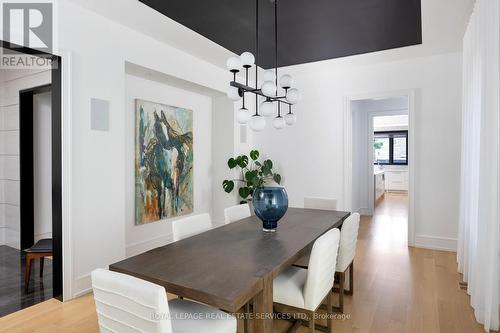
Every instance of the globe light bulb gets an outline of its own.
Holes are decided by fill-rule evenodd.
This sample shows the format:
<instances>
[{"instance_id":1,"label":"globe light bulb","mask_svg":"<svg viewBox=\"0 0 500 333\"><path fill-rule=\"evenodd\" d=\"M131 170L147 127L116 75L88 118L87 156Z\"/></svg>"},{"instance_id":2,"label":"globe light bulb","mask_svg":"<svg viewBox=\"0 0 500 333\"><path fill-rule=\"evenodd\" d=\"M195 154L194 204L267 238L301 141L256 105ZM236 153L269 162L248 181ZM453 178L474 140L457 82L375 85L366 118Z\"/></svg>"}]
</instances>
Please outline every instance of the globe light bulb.
<instances>
[{"instance_id":1,"label":"globe light bulb","mask_svg":"<svg viewBox=\"0 0 500 333\"><path fill-rule=\"evenodd\" d=\"M227 60L226 65L227 69L230 71L240 72L239 71L242 65L242 63L239 57L231 57Z\"/></svg>"},{"instance_id":2,"label":"globe light bulb","mask_svg":"<svg viewBox=\"0 0 500 333\"><path fill-rule=\"evenodd\" d=\"M264 117L260 115L253 115L250 120L249 125L252 130L256 132L262 131L265 127L266 125L266 121Z\"/></svg>"},{"instance_id":3,"label":"globe light bulb","mask_svg":"<svg viewBox=\"0 0 500 333\"><path fill-rule=\"evenodd\" d=\"M265 96L272 97L276 96L277 87L273 81L265 81L262 86L261 88L262 92Z\"/></svg>"},{"instance_id":4,"label":"globe light bulb","mask_svg":"<svg viewBox=\"0 0 500 333\"><path fill-rule=\"evenodd\" d=\"M250 114L248 110L248 109L241 107L237 113L237 122L240 124L247 124L250 119Z\"/></svg>"},{"instance_id":5,"label":"globe light bulb","mask_svg":"<svg viewBox=\"0 0 500 333\"><path fill-rule=\"evenodd\" d=\"M226 93L228 98L234 101L237 101L241 99L241 97L239 94L238 88L231 86L229 86L227 91Z\"/></svg>"},{"instance_id":6,"label":"globe light bulb","mask_svg":"<svg viewBox=\"0 0 500 333\"><path fill-rule=\"evenodd\" d=\"M293 80L292 76L288 74L285 74L280 77L279 83L282 88L290 88L293 84Z\"/></svg>"},{"instance_id":7,"label":"globe light bulb","mask_svg":"<svg viewBox=\"0 0 500 333\"><path fill-rule=\"evenodd\" d=\"M300 99L300 94L299 90L295 88L292 88L288 90L286 95L286 99L289 103L294 104L298 103Z\"/></svg>"},{"instance_id":8,"label":"globe light bulb","mask_svg":"<svg viewBox=\"0 0 500 333\"><path fill-rule=\"evenodd\" d=\"M266 100L260 104L260 114L263 116L269 117L270 116L274 116L275 112L275 106L273 102Z\"/></svg>"},{"instance_id":9,"label":"globe light bulb","mask_svg":"<svg viewBox=\"0 0 500 333\"><path fill-rule=\"evenodd\" d=\"M240 56L241 63L243 67L249 67L253 66L255 62L255 58L253 54L249 52L243 52Z\"/></svg>"},{"instance_id":10,"label":"globe light bulb","mask_svg":"<svg viewBox=\"0 0 500 333\"><path fill-rule=\"evenodd\" d=\"M283 117L279 116L275 118L274 117L273 124L274 128L279 129L283 129L285 126L286 125L285 120Z\"/></svg>"},{"instance_id":11,"label":"globe light bulb","mask_svg":"<svg viewBox=\"0 0 500 333\"><path fill-rule=\"evenodd\" d=\"M266 81L270 81L274 82L276 78L274 70L266 70L263 75L263 80Z\"/></svg>"},{"instance_id":12,"label":"globe light bulb","mask_svg":"<svg viewBox=\"0 0 500 333\"><path fill-rule=\"evenodd\" d=\"M286 124L290 126L294 125L296 122L296 115L293 113L289 113L284 116L284 117Z\"/></svg>"}]
</instances>

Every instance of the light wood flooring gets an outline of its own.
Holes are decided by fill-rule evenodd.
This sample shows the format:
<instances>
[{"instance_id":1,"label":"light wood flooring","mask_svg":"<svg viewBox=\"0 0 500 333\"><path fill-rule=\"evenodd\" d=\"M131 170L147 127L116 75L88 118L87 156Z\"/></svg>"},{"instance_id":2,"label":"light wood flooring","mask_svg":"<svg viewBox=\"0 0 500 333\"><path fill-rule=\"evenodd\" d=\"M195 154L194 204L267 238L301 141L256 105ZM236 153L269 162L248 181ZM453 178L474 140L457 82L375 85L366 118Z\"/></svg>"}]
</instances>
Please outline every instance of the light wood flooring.
<instances>
[{"instance_id":1,"label":"light wood flooring","mask_svg":"<svg viewBox=\"0 0 500 333\"><path fill-rule=\"evenodd\" d=\"M363 217L360 228L355 265L354 296L346 296L346 320L336 320L334 324L334 332L371 332L390 333L394 332L417 333L465 333L484 332L481 325L476 322L466 293L457 286L460 278L456 271L456 253L420 249L407 247L407 196L400 194L387 194L384 200L380 202L373 217ZM56 332L89 333L98 332L97 320L92 295L88 295L65 303L54 300L49 300L0 319L0 332L21 332L52 333ZM284 321L275 321L275 333L285 332L291 324ZM307 332L307 328L302 327L298 332Z\"/></svg>"}]
</instances>

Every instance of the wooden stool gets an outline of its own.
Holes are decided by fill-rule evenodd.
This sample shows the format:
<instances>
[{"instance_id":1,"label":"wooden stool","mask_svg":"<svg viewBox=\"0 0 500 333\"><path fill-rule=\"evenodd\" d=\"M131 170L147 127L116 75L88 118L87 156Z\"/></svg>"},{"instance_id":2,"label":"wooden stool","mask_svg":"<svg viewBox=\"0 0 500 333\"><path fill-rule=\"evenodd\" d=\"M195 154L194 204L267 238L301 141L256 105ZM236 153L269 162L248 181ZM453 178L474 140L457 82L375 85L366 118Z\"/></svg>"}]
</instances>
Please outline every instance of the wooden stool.
<instances>
[{"instance_id":1,"label":"wooden stool","mask_svg":"<svg viewBox=\"0 0 500 333\"><path fill-rule=\"evenodd\" d=\"M30 248L23 251L26 253L25 283L25 292L28 292L29 283L31 270L31 261L34 259L40 259L40 277L43 277L44 258L48 256L53 256L52 245L52 239L41 239L34 245Z\"/></svg>"}]
</instances>

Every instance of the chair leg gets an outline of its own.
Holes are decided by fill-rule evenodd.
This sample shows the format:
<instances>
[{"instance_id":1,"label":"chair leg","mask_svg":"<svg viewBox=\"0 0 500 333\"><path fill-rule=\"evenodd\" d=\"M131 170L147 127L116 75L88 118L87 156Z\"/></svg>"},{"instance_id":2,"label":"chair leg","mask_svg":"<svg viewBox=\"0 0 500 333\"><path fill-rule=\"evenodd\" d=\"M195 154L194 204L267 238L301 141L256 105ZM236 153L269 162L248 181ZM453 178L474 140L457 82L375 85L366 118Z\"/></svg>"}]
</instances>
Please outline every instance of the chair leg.
<instances>
[{"instance_id":1,"label":"chair leg","mask_svg":"<svg viewBox=\"0 0 500 333\"><path fill-rule=\"evenodd\" d=\"M245 310L244 319L244 331L245 333L249 333L250 332L249 327L249 322L250 306L250 302L248 302L245 306L244 312Z\"/></svg>"},{"instance_id":2,"label":"chair leg","mask_svg":"<svg viewBox=\"0 0 500 333\"><path fill-rule=\"evenodd\" d=\"M344 292L345 272L343 272L339 274L339 309L340 313L343 313L344 311Z\"/></svg>"},{"instance_id":3,"label":"chair leg","mask_svg":"<svg viewBox=\"0 0 500 333\"><path fill-rule=\"evenodd\" d=\"M354 290L354 286L353 282L354 278L354 261L352 261L349 267L349 288L348 295L352 295Z\"/></svg>"},{"instance_id":4,"label":"chair leg","mask_svg":"<svg viewBox=\"0 0 500 333\"><path fill-rule=\"evenodd\" d=\"M44 257L41 257L40 260L40 273L39 273L41 278L43 278L44 261Z\"/></svg>"},{"instance_id":5,"label":"chair leg","mask_svg":"<svg viewBox=\"0 0 500 333\"><path fill-rule=\"evenodd\" d=\"M327 297L327 312L326 310L327 316L327 325L328 333L333 333L333 304L332 300L333 296L333 291L330 291L328 296Z\"/></svg>"},{"instance_id":6,"label":"chair leg","mask_svg":"<svg viewBox=\"0 0 500 333\"><path fill-rule=\"evenodd\" d=\"M26 254L26 258L25 277L25 292L28 292L29 283L31 271L31 263L32 259L29 253Z\"/></svg>"},{"instance_id":7,"label":"chair leg","mask_svg":"<svg viewBox=\"0 0 500 333\"><path fill-rule=\"evenodd\" d=\"M310 316L309 317L309 326L308 324L309 329L309 333L314 333L315 331L315 312L311 312Z\"/></svg>"}]
</instances>

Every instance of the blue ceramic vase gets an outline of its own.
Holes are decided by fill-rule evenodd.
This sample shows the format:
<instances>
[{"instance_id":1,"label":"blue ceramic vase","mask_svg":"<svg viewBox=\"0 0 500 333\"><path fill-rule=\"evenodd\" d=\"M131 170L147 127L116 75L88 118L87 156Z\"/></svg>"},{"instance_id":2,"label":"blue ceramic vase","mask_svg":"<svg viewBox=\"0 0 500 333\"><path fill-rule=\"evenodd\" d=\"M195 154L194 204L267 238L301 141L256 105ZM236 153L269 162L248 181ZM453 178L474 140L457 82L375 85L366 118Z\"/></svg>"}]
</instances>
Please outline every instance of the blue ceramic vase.
<instances>
[{"instance_id":1,"label":"blue ceramic vase","mask_svg":"<svg viewBox=\"0 0 500 333\"><path fill-rule=\"evenodd\" d=\"M256 216L263 222L263 231L268 232L272 232L276 231L278 221L284 216L288 208L288 197L284 188L276 185L276 186L263 187L255 189L253 195L252 202Z\"/></svg>"}]
</instances>

